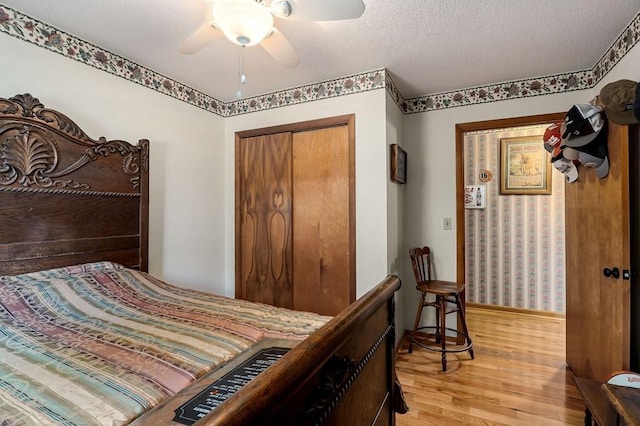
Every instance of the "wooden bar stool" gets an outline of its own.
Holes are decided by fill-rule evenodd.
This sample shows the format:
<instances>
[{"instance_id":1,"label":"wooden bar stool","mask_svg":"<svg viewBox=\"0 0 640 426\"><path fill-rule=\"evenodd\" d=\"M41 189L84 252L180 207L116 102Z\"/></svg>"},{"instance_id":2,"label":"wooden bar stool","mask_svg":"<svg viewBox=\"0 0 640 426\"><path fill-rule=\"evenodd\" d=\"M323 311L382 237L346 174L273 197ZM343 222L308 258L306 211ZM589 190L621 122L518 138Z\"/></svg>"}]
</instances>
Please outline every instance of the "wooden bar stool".
<instances>
[{"instance_id":1,"label":"wooden bar stool","mask_svg":"<svg viewBox=\"0 0 640 426\"><path fill-rule=\"evenodd\" d=\"M416 282L416 287L421 293L421 298L418 307L414 327L410 337L408 353L412 353L414 343L428 350L441 352L442 371L446 371L446 353L469 352L471 359L475 359L471 339L468 331L464 313L459 296L465 289L465 284L456 282L436 280L431 279L431 250L427 246L420 248L410 248L410 255ZM419 326L424 307L434 307L436 311L436 326ZM447 348L447 330L465 338L466 344ZM462 326L463 331L446 327L446 315L456 312ZM430 329L435 331L435 342L427 340L418 340L417 332L424 329ZM435 294L435 301L431 302L427 301L427 294Z\"/></svg>"}]
</instances>

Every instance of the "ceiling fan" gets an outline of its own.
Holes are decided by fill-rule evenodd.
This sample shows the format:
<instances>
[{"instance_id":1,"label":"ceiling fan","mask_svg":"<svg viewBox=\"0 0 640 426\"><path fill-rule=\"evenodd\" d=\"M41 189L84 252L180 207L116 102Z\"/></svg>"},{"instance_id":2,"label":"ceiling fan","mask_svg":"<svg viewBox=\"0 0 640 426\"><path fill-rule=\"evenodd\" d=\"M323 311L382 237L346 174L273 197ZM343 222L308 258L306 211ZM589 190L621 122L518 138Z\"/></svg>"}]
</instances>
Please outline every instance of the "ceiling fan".
<instances>
[{"instance_id":1,"label":"ceiling fan","mask_svg":"<svg viewBox=\"0 0 640 426\"><path fill-rule=\"evenodd\" d=\"M230 41L241 46L251 46L259 44L276 60L287 67L294 67L298 65L299 61L298 55L287 39L274 25L274 17L292 20L309 21L323 21L352 19L360 17L364 13L365 7L363 0L210 0L211 6L205 22L192 33L180 46L179 51L186 54L191 54L199 51L221 34L225 35Z\"/></svg>"}]
</instances>

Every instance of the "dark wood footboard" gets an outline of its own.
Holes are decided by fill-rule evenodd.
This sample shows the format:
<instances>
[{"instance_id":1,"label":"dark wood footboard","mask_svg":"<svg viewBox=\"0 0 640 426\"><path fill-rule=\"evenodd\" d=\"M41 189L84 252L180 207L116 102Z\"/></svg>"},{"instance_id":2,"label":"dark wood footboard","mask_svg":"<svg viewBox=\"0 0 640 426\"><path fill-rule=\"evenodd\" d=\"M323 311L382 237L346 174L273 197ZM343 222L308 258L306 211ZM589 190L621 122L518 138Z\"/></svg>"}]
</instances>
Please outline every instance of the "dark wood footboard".
<instances>
[{"instance_id":1,"label":"dark wood footboard","mask_svg":"<svg viewBox=\"0 0 640 426\"><path fill-rule=\"evenodd\" d=\"M199 425L350 425L395 425L394 403L402 400L400 395L396 395L394 359L395 355L394 294L400 287L400 280L394 276L389 276L372 290L299 344L292 340L266 339L222 366L203 377L135 420L131 426L179 425L174 416L179 412L188 425L203 412L192 411L193 406L204 409L209 413L194 424ZM288 353L211 411L211 405L202 398L216 382L232 373L256 354L267 348L291 348Z\"/></svg>"},{"instance_id":2,"label":"dark wood footboard","mask_svg":"<svg viewBox=\"0 0 640 426\"><path fill-rule=\"evenodd\" d=\"M393 408L395 371L394 362L395 331L394 326L394 292L400 288L400 279L394 276L390 276L307 339L294 348L280 360L202 419L195 425L313 425L317 424L340 425L395 425L395 417Z\"/></svg>"}]
</instances>

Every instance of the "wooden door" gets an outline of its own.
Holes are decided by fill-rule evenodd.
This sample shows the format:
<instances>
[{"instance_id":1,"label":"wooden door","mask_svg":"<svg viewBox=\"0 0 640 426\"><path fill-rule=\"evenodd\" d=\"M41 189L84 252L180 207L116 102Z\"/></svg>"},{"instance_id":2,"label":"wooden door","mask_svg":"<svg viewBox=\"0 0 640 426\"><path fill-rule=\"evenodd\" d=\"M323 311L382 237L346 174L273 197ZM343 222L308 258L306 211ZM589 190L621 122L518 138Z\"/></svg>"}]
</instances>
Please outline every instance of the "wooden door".
<instances>
[{"instance_id":1,"label":"wooden door","mask_svg":"<svg viewBox=\"0 0 640 426\"><path fill-rule=\"evenodd\" d=\"M312 311L327 315L335 315L350 304L351 298L350 279L351 252L350 247L350 227L349 143L347 125L295 133L293 139L293 189L294 197L293 220L293 244L294 248L293 267L293 304L295 310Z\"/></svg>"},{"instance_id":2,"label":"wooden door","mask_svg":"<svg viewBox=\"0 0 640 426\"><path fill-rule=\"evenodd\" d=\"M282 307L293 308L291 262L292 253L291 216L292 205L291 166L292 154L291 150L292 133L281 133L240 139L237 151L236 186L239 190L236 197L236 222L238 228L236 242L236 258L237 290L239 283L240 298Z\"/></svg>"},{"instance_id":3,"label":"wooden door","mask_svg":"<svg viewBox=\"0 0 640 426\"><path fill-rule=\"evenodd\" d=\"M630 279L623 279L623 271L630 271L629 184L628 130L626 126L620 126L610 123L608 144L610 168L609 175L603 179L597 179L594 170L581 168L578 182L566 185L566 204L565 213L567 266L566 270L567 282L566 343L567 363L577 376L602 381L613 371L630 369ZM604 277L603 270L619 268L620 277Z\"/></svg>"}]
</instances>

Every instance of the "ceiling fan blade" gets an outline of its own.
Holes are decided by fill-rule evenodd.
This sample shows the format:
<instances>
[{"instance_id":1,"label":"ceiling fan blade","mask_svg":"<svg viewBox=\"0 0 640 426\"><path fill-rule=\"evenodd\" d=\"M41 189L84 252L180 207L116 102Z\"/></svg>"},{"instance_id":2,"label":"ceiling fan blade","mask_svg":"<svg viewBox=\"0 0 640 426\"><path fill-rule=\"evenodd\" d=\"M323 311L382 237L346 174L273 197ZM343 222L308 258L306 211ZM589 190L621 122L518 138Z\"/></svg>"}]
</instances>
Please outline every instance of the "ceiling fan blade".
<instances>
[{"instance_id":1,"label":"ceiling fan blade","mask_svg":"<svg viewBox=\"0 0 640 426\"><path fill-rule=\"evenodd\" d=\"M180 46L178 50L184 54L191 54L195 53L203 48L217 37L221 32L215 29L210 22L205 22L186 38Z\"/></svg>"},{"instance_id":2,"label":"ceiling fan blade","mask_svg":"<svg viewBox=\"0 0 640 426\"><path fill-rule=\"evenodd\" d=\"M296 67L300 62L297 54L295 50L283 34L278 29L274 27L271 35L266 38L261 42L261 46L277 61L286 67L291 68Z\"/></svg>"},{"instance_id":3,"label":"ceiling fan blade","mask_svg":"<svg viewBox=\"0 0 640 426\"><path fill-rule=\"evenodd\" d=\"M291 10L290 14L286 19L305 21L319 21L342 20L359 18L364 12L365 6L362 0L288 0ZM270 4L275 5L280 2L275 0Z\"/></svg>"}]
</instances>

